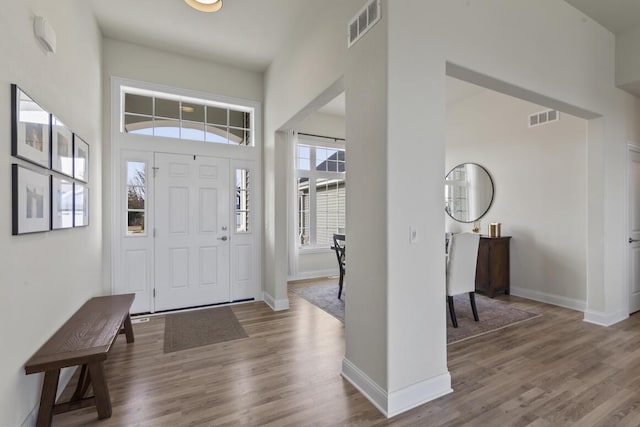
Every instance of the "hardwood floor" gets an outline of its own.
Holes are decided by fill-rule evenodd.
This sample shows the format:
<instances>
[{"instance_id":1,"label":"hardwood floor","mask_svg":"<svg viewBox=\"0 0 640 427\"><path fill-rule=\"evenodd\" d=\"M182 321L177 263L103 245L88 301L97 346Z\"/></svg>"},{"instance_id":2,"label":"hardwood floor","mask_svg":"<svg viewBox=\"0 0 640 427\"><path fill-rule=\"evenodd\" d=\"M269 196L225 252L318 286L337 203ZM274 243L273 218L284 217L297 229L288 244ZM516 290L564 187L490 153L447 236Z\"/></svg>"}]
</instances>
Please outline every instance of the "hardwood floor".
<instances>
[{"instance_id":1,"label":"hardwood floor","mask_svg":"<svg viewBox=\"0 0 640 427\"><path fill-rule=\"evenodd\" d=\"M158 315L146 323L134 324L135 343L127 345L122 336L117 340L105 366L113 407L113 417L99 421L94 407L54 416L53 426L237 426L339 426L565 426L640 426L640 317L634 316L608 329L582 322L582 313L510 296L498 297L522 308L543 313L541 317L490 334L448 346L448 359L455 392L387 421L357 390L339 375L344 352L344 328L338 320L290 292L290 311L274 312L262 302L233 306L234 312L250 338L167 354L163 353L164 318ZM73 391L73 381L64 393Z\"/></svg>"}]
</instances>

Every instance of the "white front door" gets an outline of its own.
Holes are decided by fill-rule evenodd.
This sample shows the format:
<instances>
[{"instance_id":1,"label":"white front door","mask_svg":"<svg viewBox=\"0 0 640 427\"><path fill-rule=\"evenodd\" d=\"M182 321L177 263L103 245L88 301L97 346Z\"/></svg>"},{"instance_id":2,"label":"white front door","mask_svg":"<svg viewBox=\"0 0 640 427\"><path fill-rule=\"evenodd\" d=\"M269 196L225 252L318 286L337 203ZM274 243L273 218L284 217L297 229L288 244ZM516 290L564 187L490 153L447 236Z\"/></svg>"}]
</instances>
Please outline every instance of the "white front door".
<instances>
[{"instance_id":1,"label":"white front door","mask_svg":"<svg viewBox=\"0 0 640 427\"><path fill-rule=\"evenodd\" d=\"M155 311L230 302L230 256L229 229L230 223L229 160L211 157L156 153L154 159L155 169Z\"/></svg>"},{"instance_id":2,"label":"white front door","mask_svg":"<svg viewBox=\"0 0 640 427\"><path fill-rule=\"evenodd\" d=\"M632 313L640 310L640 152L633 149L629 149L629 187L629 258L629 312Z\"/></svg>"}]
</instances>

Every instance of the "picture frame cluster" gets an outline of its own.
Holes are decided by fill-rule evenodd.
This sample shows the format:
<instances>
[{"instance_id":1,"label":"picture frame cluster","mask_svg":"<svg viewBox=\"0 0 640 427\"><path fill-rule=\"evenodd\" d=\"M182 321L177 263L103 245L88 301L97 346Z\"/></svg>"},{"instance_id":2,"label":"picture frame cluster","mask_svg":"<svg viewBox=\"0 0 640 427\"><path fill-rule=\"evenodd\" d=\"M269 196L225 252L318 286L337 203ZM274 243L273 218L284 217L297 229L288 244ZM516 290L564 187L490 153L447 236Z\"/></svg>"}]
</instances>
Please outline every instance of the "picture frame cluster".
<instances>
[{"instance_id":1,"label":"picture frame cluster","mask_svg":"<svg viewBox=\"0 0 640 427\"><path fill-rule=\"evenodd\" d=\"M12 234L16 235L77 227L89 226L89 144L64 124L56 115L43 109L39 104L16 85L11 84L11 124L12 128L11 153L13 157L28 162L29 166L19 163L12 163Z\"/></svg>"}]
</instances>

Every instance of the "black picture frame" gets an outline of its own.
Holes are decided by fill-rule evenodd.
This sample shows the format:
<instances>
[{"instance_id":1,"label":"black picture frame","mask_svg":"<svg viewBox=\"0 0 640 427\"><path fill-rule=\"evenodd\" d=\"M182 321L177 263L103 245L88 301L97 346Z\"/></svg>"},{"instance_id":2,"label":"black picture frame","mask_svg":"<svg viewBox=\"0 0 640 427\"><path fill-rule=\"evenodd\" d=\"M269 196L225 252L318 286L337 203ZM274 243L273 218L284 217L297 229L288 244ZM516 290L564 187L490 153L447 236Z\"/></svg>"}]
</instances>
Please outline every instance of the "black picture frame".
<instances>
[{"instance_id":1,"label":"black picture frame","mask_svg":"<svg viewBox=\"0 0 640 427\"><path fill-rule=\"evenodd\" d=\"M73 132L67 127L55 116L51 114L51 169L64 175L71 177L73 177L74 161Z\"/></svg>"},{"instance_id":2,"label":"black picture frame","mask_svg":"<svg viewBox=\"0 0 640 427\"><path fill-rule=\"evenodd\" d=\"M76 179L85 183L88 183L89 179L89 163L90 159L89 144L84 141L84 140L74 133L73 138L73 176Z\"/></svg>"},{"instance_id":3,"label":"black picture frame","mask_svg":"<svg viewBox=\"0 0 640 427\"><path fill-rule=\"evenodd\" d=\"M12 166L12 234L16 235L50 231L50 174L28 168L14 163Z\"/></svg>"},{"instance_id":4,"label":"black picture frame","mask_svg":"<svg viewBox=\"0 0 640 427\"><path fill-rule=\"evenodd\" d=\"M56 230L69 228L73 228L74 214L73 206L74 202L74 191L73 182L69 179L52 175L51 180L51 230Z\"/></svg>"},{"instance_id":5,"label":"black picture frame","mask_svg":"<svg viewBox=\"0 0 640 427\"><path fill-rule=\"evenodd\" d=\"M85 227L89 225L89 189L87 185L82 183L74 182L73 187L74 187L73 208L73 227Z\"/></svg>"},{"instance_id":6,"label":"black picture frame","mask_svg":"<svg viewBox=\"0 0 640 427\"><path fill-rule=\"evenodd\" d=\"M41 167L48 169L50 168L51 114L45 110L15 84L11 84L11 155Z\"/></svg>"}]
</instances>

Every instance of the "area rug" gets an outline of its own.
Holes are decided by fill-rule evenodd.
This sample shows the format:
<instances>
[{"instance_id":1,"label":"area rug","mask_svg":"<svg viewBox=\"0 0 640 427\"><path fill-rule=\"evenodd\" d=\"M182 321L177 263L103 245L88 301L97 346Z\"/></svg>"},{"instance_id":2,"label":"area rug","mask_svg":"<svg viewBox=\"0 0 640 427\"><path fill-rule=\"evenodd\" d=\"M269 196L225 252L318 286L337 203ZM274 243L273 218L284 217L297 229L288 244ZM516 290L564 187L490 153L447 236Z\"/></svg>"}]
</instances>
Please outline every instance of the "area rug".
<instances>
[{"instance_id":1,"label":"area rug","mask_svg":"<svg viewBox=\"0 0 640 427\"><path fill-rule=\"evenodd\" d=\"M443 301L447 314L447 343L452 344L514 325L523 321L535 318L542 315L511 307L508 303L476 294L476 303L480 319L479 323L474 321L468 295L454 296L454 302L459 328L453 328L446 306L446 301ZM337 299L338 286L334 283L295 287L292 292L320 308L344 323L344 300L348 297L344 294L342 300Z\"/></svg>"},{"instance_id":2,"label":"area rug","mask_svg":"<svg viewBox=\"0 0 640 427\"><path fill-rule=\"evenodd\" d=\"M165 318L164 353L168 353L248 337L245 331L238 321L230 307L217 307L213 308L168 314Z\"/></svg>"}]
</instances>

